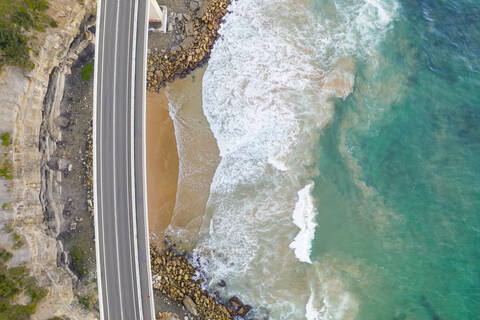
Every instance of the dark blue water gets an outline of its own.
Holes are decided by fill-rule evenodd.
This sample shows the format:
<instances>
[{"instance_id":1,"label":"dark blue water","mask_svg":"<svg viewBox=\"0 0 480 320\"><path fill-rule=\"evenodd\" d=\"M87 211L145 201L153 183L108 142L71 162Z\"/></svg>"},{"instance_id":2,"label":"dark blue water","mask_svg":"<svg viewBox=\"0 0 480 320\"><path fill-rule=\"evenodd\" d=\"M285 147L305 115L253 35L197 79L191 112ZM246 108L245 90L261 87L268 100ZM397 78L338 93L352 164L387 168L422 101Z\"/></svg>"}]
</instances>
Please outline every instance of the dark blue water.
<instances>
[{"instance_id":1,"label":"dark blue water","mask_svg":"<svg viewBox=\"0 0 480 320\"><path fill-rule=\"evenodd\" d=\"M342 279L358 303L358 319L480 319L480 1L403 0L399 2L400 6L392 27L379 46L379 56L374 59L356 58L357 68L354 91L347 99L336 101L334 120L322 132L318 147L318 175L315 179L314 195L318 209L316 234L313 246L312 261L334 261L336 276Z\"/></svg>"}]
</instances>

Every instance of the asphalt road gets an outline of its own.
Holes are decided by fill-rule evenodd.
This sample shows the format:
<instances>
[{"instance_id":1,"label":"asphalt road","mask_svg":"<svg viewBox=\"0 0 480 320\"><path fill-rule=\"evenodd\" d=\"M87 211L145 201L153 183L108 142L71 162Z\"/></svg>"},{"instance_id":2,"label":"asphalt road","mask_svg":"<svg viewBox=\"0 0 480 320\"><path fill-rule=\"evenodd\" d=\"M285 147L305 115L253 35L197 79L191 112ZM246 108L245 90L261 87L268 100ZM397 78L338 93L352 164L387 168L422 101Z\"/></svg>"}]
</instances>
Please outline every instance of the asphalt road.
<instances>
[{"instance_id":1,"label":"asphalt road","mask_svg":"<svg viewBox=\"0 0 480 320\"><path fill-rule=\"evenodd\" d=\"M95 224L97 259L97 277L101 318L116 320L154 319L153 295L152 291L149 252L145 173L145 148L144 144L145 128L145 96L147 24L148 11L147 0L98 0L97 15L96 37L94 111L94 170Z\"/></svg>"}]
</instances>

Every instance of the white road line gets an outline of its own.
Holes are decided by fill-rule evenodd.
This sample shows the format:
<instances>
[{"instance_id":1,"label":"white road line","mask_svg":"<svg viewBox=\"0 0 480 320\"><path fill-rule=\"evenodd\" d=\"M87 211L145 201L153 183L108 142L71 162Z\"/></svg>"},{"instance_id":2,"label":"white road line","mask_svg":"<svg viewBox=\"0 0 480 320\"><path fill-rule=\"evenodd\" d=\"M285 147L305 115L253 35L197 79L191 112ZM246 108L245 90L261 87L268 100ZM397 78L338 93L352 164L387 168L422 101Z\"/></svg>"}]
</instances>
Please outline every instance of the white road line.
<instances>
[{"instance_id":1,"label":"white road line","mask_svg":"<svg viewBox=\"0 0 480 320\"><path fill-rule=\"evenodd\" d=\"M134 81L131 79L134 79L135 71L133 67L130 70L131 74L130 83L130 101L128 101L128 96L126 103L126 119L130 119L130 139L125 141L127 153L130 148L130 183L131 197L126 198L129 204L128 207L132 209L128 217L128 226L129 230L133 231L133 242L134 243L133 254L131 245L129 247L130 256L135 258L133 269L135 270L135 280L133 274L131 278L132 288L137 289L134 292L137 298L133 303L136 303L138 308L140 319L144 319L141 310L141 301L139 297L140 287L138 263L137 236L137 229L135 216L136 212L135 207L135 181L131 178L134 178L134 165L132 153L132 145L134 141L131 138L134 127L132 126L134 115L132 114L128 118L129 110L130 112L135 108L133 103L134 99ZM136 42L135 33L136 27L134 21L133 42L130 46L130 32L129 33L128 38L129 58L131 53L134 58L130 60L133 66L135 65L135 40ZM130 14L129 19L129 26L128 30L130 31L132 20ZM125 157L126 163L128 168L129 161L127 157ZM131 234L129 233L129 244L131 244ZM129 178L127 172L127 182ZM133 225L133 230L131 226L131 222ZM130 102L130 109L128 107ZM134 20L135 22L135 15Z\"/></svg>"},{"instance_id":2,"label":"white road line","mask_svg":"<svg viewBox=\"0 0 480 320\"><path fill-rule=\"evenodd\" d=\"M135 162L135 137L134 133L135 127L134 128L135 116L135 89L136 77L135 77L137 35L138 25L138 21L137 17L138 11L138 0L135 0L134 11L134 22L132 53L131 85L131 95L130 108L131 112L130 121L130 146L131 180L132 210L134 217L133 222L134 244L135 270L137 286L137 301L140 320L144 319L143 318L142 294L140 278L138 251L138 241L136 204L136 197Z\"/></svg>"},{"instance_id":3,"label":"white road line","mask_svg":"<svg viewBox=\"0 0 480 320\"><path fill-rule=\"evenodd\" d=\"M101 15L104 17L101 28L98 27L95 42L95 61L93 114L93 152L94 160L97 160L97 154L100 161L94 161L94 184L93 189L95 202L94 209L97 267L99 273L97 277L99 292L100 315L102 319L110 319L110 315L108 287L108 280L105 272L105 277L101 276L106 269L102 267L102 257L104 267L106 262L105 243L105 233L102 228L101 236L103 243L100 242L99 217L104 227L103 215L99 216L98 212L104 212L102 167L103 168L102 154L97 152L97 123L102 128L103 110L103 93L104 75L103 68L104 58L105 30L106 20L105 16L108 0L98 0L97 21L101 21ZM131 146L131 187L133 197L128 197L127 201L132 203L132 211L136 218L135 175L135 102L134 98L135 89L136 58L139 2L135 0L134 14L133 51L128 53L132 55L131 104L130 131ZM145 139L141 139L143 143L142 152L143 167L142 178L144 193L144 203L145 207L144 213L146 234L145 233L148 272L147 283L150 296L153 298L153 291L151 285L151 271L149 251L148 224L146 184L146 154ZM142 294L139 270L138 247L138 232L136 220L128 215L128 229L131 230L131 221L133 221L135 268L137 284L137 300L140 319L143 319L143 306L141 302ZM120 273L117 214L117 195L114 190L114 210L116 249L116 262ZM114 124L116 109L116 81L117 51L114 55L113 92L113 98L112 111ZM143 89L142 106L142 136L145 137L145 114L146 110L145 105L146 93ZM118 1L116 3L116 18L115 41L114 49L117 50L119 17L120 10ZM113 130L113 166L114 174L116 169L115 154L115 124ZM119 277L119 287L120 303L122 303L122 285ZM99 148L103 150L102 130L100 131ZM152 319L154 318L154 311L153 304L149 300ZM147 52L146 31L144 37L144 53ZM102 59L98 60L100 44L102 42ZM98 78L100 73L100 97L97 92ZM125 318L122 305L120 309L121 319ZM147 60L143 58L143 68L145 73ZM131 36L129 32L128 39L128 48L130 49ZM101 42L98 30L103 30ZM116 184L116 174L113 178L113 188ZM132 23L130 14L129 19L129 31ZM146 88L146 79L143 79L143 88ZM101 200L101 209L98 204L99 195ZM148 18L148 4L145 11ZM145 17L145 31L148 21ZM97 107L101 107L99 111L97 120ZM106 311L102 304L106 303ZM98 72L101 67L102 72ZM129 231L129 241L131 235ZM131 255L131 245L129 249Z\"/></svg>"},{"instance_id":4,"label":"white road line","mask_svg":"<svg viewBox=\"0 0 480 320\"><path fill-rule=\"evenodd\" d=\"M99 217L98 210L98 194L97 169L97 105L98 91L97 93L98 82L99 66L98 51L100 47L100 36L98 30L105 30L105 19L103 19L103 25L101 28L97 28L95 38L94 85L93 104L93 132L92 136L93 154L93 169L94 215L96 254L97 276L97 284L99 292L99 300L100 318L105 320L105 314L103 304L104 300L107 306L107 318L109 318L109 311L108 294L103 295L102 274L100 248L100 234L98 221ZM101 17L105 12L108 0L98 0L97 5L97 22L102 21ZM101 119L103 95L102 93L103 85L103 72L101 72L100 103L100 119ZM105 32L102 32L102 46L105 38ZM104 59L104 50L102 50L102 68ZM103 207L103 193L101 192L102 201L101 202ZM102 240L104 244L104 234L102 231ZM108 292L108 285L105 286L105 291ZM105 261L105 254L103 251L103 257ZM103 279L105 282L107 285L107 279ZM100 143L102 141L100 132ZM103 215L101 219L103 220Z\"/></svg>"},{"instance_id":5,"label":"white road line","mask_svg":"<svg viewBox=\"0 0 480 320\"><path fill-rule=\"evenodd\" d=\"M150 5L146 4L145 12L144 27L143 43L144 43L143 71L142 84L142 135L142 164L143 170L142 174L143 190L143 195L144 211L143 209L145 228L145 243L147 270L147 285L151 299L149 303L150 307L151 319L155 319L155 312L153 300L153 288L151 280L151 274L152 276L150 258L148 213L148 206L146 170L147 166L146 165L146 70L148 46L148 28L149 6Z\"/></svg>"},{"instance_id":6,"label":"white road line","mask_svg":"<svg viewBox=\"0 0 480 320\"><path fill-rule=\"evenodd\" d=\"M113 186L114 190L113 194L114 200L113 204L114 206L114 212L113 212L115 224L115 234L116 256L116 261L119 275L117 279L119 287L118 293L120 298L120 304L123 301L122 296L122 287L121 283L119 255L118 238L117 201L115 186L116 186L116 165L115 161L116 157L115 128L115 117L116 105L115 101L116 95L116 77L117 55L118 26L120 1L116 1L116 14L115 37L115 44L114 46L115 50L114 59L113 82L113 90L112 117L114 124L112 129L113 149L112 165L113 167ZM123 309L123 305L120 305L120 318L123 320L124 318Z\"/></svg>"}]
</instances>

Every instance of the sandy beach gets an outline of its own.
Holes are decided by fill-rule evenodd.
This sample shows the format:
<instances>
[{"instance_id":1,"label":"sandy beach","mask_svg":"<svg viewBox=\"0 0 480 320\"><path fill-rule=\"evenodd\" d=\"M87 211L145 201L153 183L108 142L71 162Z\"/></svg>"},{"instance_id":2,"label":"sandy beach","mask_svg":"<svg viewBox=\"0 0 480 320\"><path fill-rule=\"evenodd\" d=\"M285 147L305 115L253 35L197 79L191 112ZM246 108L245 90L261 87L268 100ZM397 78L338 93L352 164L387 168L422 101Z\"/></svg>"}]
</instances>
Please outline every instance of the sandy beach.
<instances>
[{"instance_id":1,"label":"sandy beach","mask_svg":"<svg viewBox=\"0 0 480 320\"><path fill-rule=\"evenodd\" d=\"M149 225L152 242L156 244L162 242L167 227L176 240L182 239L188 242L189 234L198 232L208 199L211 181L216 168L219 162L218 149L202 109L202 78L206 67L202 67L183 79L178 79L159 92L147 94L147 172L149 215Z\"/></svg>"},{"instance_id":2,"label":"sandy beach","mask_svg":"<svg viewBox=\"0 0 480 320\"><path fill-rule=\"evenodd\" d=\"M173 124L168 111L168 102L166 98L164 90L159 93L147 92L146 128L147 148L147 175L149 227L153 242L163 239L163 232L170 222L174 207L177 188L178 166L178 159Z\"/></svg>"}]
</instances>

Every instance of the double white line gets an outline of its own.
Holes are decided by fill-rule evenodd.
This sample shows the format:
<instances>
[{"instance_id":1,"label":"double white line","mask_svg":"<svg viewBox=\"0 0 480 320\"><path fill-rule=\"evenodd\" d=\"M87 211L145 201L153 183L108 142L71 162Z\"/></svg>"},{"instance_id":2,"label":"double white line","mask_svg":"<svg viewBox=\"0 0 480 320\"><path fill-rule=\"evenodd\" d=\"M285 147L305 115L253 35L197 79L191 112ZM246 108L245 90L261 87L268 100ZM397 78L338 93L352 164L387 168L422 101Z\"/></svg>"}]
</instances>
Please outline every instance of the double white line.
<instances>
[{"instance_id":1,"label":"double white line","mask_svg":"<svg viewBox=\"0 0 480 320\"><path fill-rule=\"evenodd\" d=\"M97 11L97 23L103 23L97 29L95 43L95 61L93 115L93 178L94 210L97 275L97 283L99 291L99 306L101 319L109 319L108 286L105 286L105 297L103 294L103 281L107 284L108 279L102 279L100 237L98 222L99 217L98 213L97 150L97 92L99 67L99 45L100 41L99 30L102 30L102 44L104 44L105 36L105 19L101 22L101 17L106 11L108 0L98 0ZM132 208L132 213L136 215L135 178L135 137L134 132L135 128L134 124L135 120L135 73L139 1L135 0L134 6L133 45L128 49L132 49L130 108L130 163L131 195L130 200ZM133 233L135 265L137 304L139 312L139 320L143 319L142 300L142 289L140 281L136 216L134 216L133 223ZM143 167L142 180L144 193L144 203L145 207L143 211L145 224L148 220L146 194L146 176L145 139L143 139L142 154ZM151 318L154 319L153 296L153 291L151 285L150 276L148 276L148 287L150 299L150 307ZM145 137L145 92L143 92L142 103L142 136ZM150 275L149 243L147 230L145 242L146 244L147 266L147 271ZM114 91L113 104L113 113L115 116L115 86L116 54L114 60L114 72L113 87ZM118 33L119 8L117 6L116 17L115 43L117 43ZM116 236L117 266L120 271L119 259L118 240L117 226L115 224ZM148 20L145 19L144 52L146 52L147 46L146 33ZM100 90L100 111L102 114L103 97ZM146 59L143 59L143 75L146 71ZM122 295L121 282L119 281L119 289L120 300ZM103 90L103 81L104 75L102 71L101 82L101 90ZM114 203L114 213L116 222L116 203ZM102 64L104 61L104 51L102 47ZM145 83L146 79L143 79L142 88L146 87ZM123 309L120 307L121 317L123 320ZM146 18L148 17L148 5L146 8ZM104 235L102 232L102 243L104 244ZM107 306L105 315L104 302ZM128 220L130 230L130 214ZM101 195L103 206L103 191ZM105 261L105 252L103 251L103 257ZM103 177L99 176L100 182ZM114 3L119 6L119 2ZM131 22L129 18L129 27ZM115 143L113 147L115 151Z\"/></svg>"}]
</instances>

